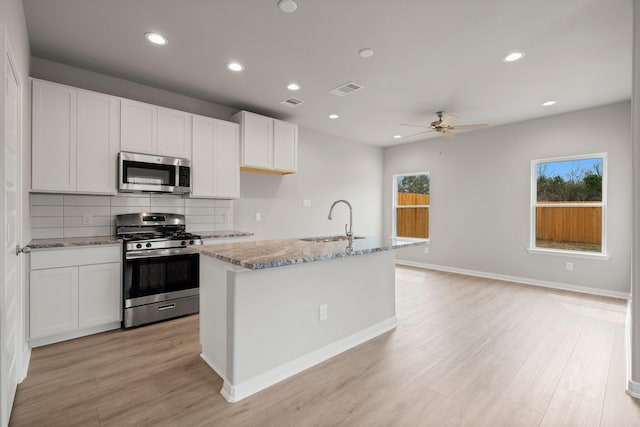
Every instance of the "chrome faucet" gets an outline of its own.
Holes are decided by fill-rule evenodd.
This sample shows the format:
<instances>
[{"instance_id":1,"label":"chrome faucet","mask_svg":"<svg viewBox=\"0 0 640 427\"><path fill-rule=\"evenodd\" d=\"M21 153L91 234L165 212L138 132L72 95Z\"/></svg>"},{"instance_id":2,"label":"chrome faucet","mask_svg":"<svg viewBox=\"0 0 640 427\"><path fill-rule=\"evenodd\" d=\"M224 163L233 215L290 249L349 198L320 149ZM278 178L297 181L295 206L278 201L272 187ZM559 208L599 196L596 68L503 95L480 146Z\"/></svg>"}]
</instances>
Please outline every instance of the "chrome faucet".
<instances>
[{"instance_id":1,"label":"chrome faucet","mask_svg":"<svg viewBox=\"0 0 640 427\"><path fill-rule=\"evenodd\" d=\"M333 219L332 216L335 205L341 202L346 204L349 208L349 227L347 230L347 224L345 224L345 233L349 241L349 247L352 247L353 242L352 221L352 205L347 201L342 199L334 202L331 206L328 217L329 221Z\"/></svg>"}]
</instances>

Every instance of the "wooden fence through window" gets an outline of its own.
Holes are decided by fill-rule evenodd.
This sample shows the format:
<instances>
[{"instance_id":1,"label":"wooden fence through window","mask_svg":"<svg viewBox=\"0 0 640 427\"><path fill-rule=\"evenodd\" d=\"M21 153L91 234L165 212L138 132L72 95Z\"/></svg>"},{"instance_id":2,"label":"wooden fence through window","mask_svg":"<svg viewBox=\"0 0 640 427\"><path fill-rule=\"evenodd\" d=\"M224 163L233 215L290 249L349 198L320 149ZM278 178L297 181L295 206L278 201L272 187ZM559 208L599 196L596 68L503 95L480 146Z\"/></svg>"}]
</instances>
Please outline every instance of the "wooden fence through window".
<instances>
[{"instance_id":1,"label":"wooden fence through window","mask_svg":"<svg viewBox=\"0 0 640 427\"><path fill-rule=\"evenodd\" d=\"M397 215L396 234L400 237L429 238L429 208L423 207L418 208L397 208ZM429 205L429 195L410 193L406 193L398 192L398 206L425 205Z\"/></svg>"},{"instance_id":2,"label":"wooden fence through window","mask_svg":"<svg viewBox=\"0 0 640 427\"><path fill-rule=\"evenodd\" d=\"M602 232L602 207L536 207L536 239L543 240L584 243L601 244Z\"/></svg>"}]
</instances>

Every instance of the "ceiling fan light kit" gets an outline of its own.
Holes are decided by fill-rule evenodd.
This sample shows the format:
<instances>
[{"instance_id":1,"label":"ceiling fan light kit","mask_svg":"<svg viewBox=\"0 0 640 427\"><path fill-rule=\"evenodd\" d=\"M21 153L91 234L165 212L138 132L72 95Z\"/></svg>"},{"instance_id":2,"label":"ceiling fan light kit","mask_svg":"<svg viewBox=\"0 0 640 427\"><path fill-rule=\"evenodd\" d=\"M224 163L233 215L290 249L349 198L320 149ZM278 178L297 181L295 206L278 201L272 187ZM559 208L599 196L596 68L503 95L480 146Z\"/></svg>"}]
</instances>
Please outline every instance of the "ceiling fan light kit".
<instances>
[{"instance_id":1,"label":"ceiling fan light kit","mask_svg":"<svg viewBox=\"0 0 640 427\"><path fill-rule=\"evenodd\" d=\"M488 124L476 124L452 126L452 124L458 117L451 114L444 116L444 111L440 111L436 112L438 120L432 122L428 125L404 123L400 124L403 126L414 126L427 128L427 130L408 135L404 138L408 138L426 133L435 132L442 134L449 139L452 139L456 137L456 133L450 132L453 130L469 130L484 129L488 127Z\"/></svg>"}]
</instances>

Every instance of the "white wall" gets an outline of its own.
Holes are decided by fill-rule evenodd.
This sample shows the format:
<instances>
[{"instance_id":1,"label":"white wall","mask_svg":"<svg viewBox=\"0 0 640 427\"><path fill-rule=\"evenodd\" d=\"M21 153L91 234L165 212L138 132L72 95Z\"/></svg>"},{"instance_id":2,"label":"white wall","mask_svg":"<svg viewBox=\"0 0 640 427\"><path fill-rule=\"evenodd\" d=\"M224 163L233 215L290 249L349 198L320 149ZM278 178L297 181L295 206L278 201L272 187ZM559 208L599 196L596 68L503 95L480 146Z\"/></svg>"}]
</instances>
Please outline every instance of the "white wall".
<instances>
[{"instance_id":1,"label":"white wall","mask_svg":"<svg viewBox=\"0 0 640 427\"><path fill-rule=\"evenodd\" d=\"M414 262L569 285L628 294L630 278L631 176L630 102L625 102L461 134L454 141L440 137L385 149L384 180L384 235L390 235L392 217L391 202L392 174L408 172L427 171L431 172L431 206L429 255L421 247L398 250L398 258ZM530 160L600 152L608 152L608 189L607 232L609 260L591 260L527 253L530 234ZM567 271L564 264L568 261L574 262L574 271Z\"/></svg>"},{"instance_id":2,"label":"white wall","mask_svg":"<svg viewBox=\"0 0 640 427\"><path fill-rule=\"evenodd\" d=\"M254 232L257 239L264 239L344 234L344 225L349 222L349 210L343 203L335 207L333 222L327 218L331 204L338 199L347 199L353 205L353 230L356 235L381 235L382 201L381 195L383 152L381 148L345 140L307 129L299 129L298 173L284 176L247 172L241 172L241 197L234 205L234 223L236 229ZM305 199L311 201L311 207L302 207ZM256 222L256 213L261 213L262 222Z\"/></svg>"}]
</instances>

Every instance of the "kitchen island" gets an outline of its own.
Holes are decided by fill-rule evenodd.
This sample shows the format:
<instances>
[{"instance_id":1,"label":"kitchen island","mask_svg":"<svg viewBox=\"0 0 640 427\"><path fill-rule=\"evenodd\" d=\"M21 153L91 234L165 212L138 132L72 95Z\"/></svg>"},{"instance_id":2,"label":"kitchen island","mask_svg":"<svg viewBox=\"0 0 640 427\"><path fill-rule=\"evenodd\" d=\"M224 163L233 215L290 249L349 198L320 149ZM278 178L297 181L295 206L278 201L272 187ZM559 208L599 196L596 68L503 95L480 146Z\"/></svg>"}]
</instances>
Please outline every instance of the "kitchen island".
<instances>
[{"instance_id":1,"label":"kitchen island","mask_svg":"<svg viewBox=\"0 0 640 427\"><path fill-rule=\"evenodd\" d=\"M348 241L319 238L254 241L192 247L200 254L200 336L203 359L224 381L221 393L228 401L235 402L394 328L397 324L395 312L395 296L394 249L421 244L425 242L396 239L356 239L350 247Z\"/></svg>"}]
</instances>

